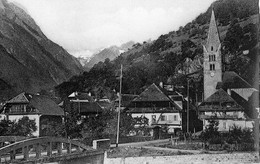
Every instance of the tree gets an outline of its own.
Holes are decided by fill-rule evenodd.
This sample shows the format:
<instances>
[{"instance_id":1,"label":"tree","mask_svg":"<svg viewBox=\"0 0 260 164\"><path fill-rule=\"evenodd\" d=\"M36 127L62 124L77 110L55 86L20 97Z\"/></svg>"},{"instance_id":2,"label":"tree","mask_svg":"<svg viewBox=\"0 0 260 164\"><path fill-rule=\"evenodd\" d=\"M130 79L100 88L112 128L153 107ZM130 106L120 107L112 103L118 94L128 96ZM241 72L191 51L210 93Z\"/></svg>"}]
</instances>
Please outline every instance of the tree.
<instances>
[{"instance_id":1,"label":"tree","mask_svg":"<svg viewBox=\"0 0 260 164\"><path fill-rule=\"evenodd\" d=\"M42 132L43 136L50 136L61 137L65 137L66 133L65 129L65 125L57 122L58 121L55 121L46 119L44 120L42 121L44 122L40 122L45 125L43 129L42 128Z\"/></svg>"},{"instance_id":2,"label":"tree","mask_svg":"<svg viewBox=\"0 0 260 164\"><path fill-rule=\"evenodd\" d=\"M11 128L14 123L14 122L11 121L6 119L4 119L0 121L0 135L2 136L6 136L11 134Z\"/></svg>"},{"instance_id":3,"label":"tree","mask_svg":"<svg viewBox=\"0 0 260 164\"><path fill-rule=\"evenodd\" d=\"M8 136L12 135L19 136L26 136L28 137L33 135L31 134L37 130L37 126L36 125L35 120L30 120L29 117L25 116L17 121L12 121L4 119L5 120L1 120L0 125L1 128L0 129L1 135L5 135Z\"/></svg>"},{"instance_id":4,"label":"tree","mask_svg":"<svg viewBox=\"0 0 260 164\"><path fill-rule=\"evenodd\" d=\"M219 122L215 119L213 119L217 117L215 116L213 117L211 117L213 118L209 120L208 119L209 123L206 128L201 134L200 138L205 142L210 142L210 143L214 140L216 140L219 136L220 138L220 132L219 134L218 128Z\"/></svg>"}]
</instances>

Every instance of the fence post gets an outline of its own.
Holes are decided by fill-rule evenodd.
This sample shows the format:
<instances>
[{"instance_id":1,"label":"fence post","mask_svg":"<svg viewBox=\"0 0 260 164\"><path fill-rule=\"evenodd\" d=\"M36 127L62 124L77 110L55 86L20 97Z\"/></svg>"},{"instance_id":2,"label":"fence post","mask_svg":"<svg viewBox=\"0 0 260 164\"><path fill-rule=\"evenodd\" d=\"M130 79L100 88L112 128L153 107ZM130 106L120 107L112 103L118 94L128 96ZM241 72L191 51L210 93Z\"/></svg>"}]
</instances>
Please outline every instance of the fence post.
<instances>
[{"instance_id":1,"label":"fence post","mask_svg":"<svg viewBox=\"0 0 260 164\"><path fill-rule=\"evenodd\" d=\"M72 147L71 142L69 142L68 151L67 150L68 154L70 154L72 150L71 149Z\"/></svg>"},{"instance_id":2,"label":"fence post","mask_svg":"<svg viewBox=\"0 0 260 164\"><path fill-rule=\"evenodd\" d=\"M28 148L29 150L28 146L24 146L23 149L24 159L27 160L28 160L29 156L29 152Z\"/></svg>"},{"instance_id":3,"label":"fence post","mask_svg":"<svg viewBox=\"0 0 260 164\"><path fill-rule=\"evenodd\" d=\"M62 153L62 143L60 142L59 141L57 146L58 154L59 155L63 154Z\"/></svg>"},{"instance_id":4,"label":"fence post","mask_svg":"<svg viewBox=\"0 0 260 164\"><path fill-rule=\"evenodd\" d=\"M52 156L52 142L48 142L47 145L47 156L50 157Z\"/></svg>"},{"instance_id":5,"label":"fence post","mask_svg":"<svg viewBox=\"0 0 260 164\"><path fill-rule=\"evenodd\" d=\"M36 159L39 159L41 155L41 145L38 143L37 143L35 148L36 150Z\"/></svg>"},{"instance_id":6,"label":"fence post","mask_svg":"<svg viewBox=\"0 0 260 164\"><path fill-rule=\"evenodd\" d=\"M10 153L10 157L11 161L14 160L16 155L16 151L14 150L13 149Z\"/></svg>"}]
</instances>

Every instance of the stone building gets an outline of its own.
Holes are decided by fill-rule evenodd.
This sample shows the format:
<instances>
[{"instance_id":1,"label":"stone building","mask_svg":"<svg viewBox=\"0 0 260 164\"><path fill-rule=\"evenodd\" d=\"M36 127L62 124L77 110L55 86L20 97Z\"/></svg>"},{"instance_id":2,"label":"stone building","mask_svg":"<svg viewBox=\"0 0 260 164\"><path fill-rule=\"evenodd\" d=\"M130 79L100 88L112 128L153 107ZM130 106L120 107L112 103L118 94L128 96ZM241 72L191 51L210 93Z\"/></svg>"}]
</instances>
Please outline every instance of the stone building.
<instances>
[{"instance_id":1,"label":"stone building","mask_svg":"<svg viewBox=\"0 0 260 164\"><path fill-rule=\"evenodd\" d=\"M249 99L258 91L251 86L250 84L240 77L236 72L230 71L223 72L222 60L221 53L221 43L219 35L215 18L214 11L212 11L207 41L204 47L204 64L203 62L204 70L204 101L200 104L198 108L199 114L199 118L203 120L203 128L205 129L208 124L209 124L209 120L213 119L219 121L219 131L228 131L233 125L239 126L242 128L252 128L252 121L249 117L250 112L251 108Z\"/></svg>"}]
</instances>

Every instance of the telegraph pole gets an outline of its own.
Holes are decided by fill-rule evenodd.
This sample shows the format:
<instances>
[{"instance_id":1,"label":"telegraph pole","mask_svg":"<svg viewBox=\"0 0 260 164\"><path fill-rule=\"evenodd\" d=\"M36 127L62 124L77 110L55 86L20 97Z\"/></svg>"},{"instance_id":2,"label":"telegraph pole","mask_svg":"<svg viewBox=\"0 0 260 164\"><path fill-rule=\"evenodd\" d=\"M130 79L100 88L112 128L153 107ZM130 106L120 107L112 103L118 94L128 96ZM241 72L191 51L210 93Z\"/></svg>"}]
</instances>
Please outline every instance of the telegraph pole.
<instances>
[{"instance_id":1,"label":"telegraph pole","mask_svg":"<svg viewBox=\"0 0 260 164\"><path fill-rule=\"evenodd\" d=\"M122 96L121 98L122 84L122 71L123 67L121 63L120 78L120 86L119 99L118 114L117 130L117 136L116 143L116 147L118 147L119 139L120 124L120 119L121 105L121 100Z\"/></svg>"},{"instance_id":2,"label":"telegraph pole","mask_svg":"<svg viewBox=\"0 0 260 164\"><path fill-rule=\"evenodd\" d=\"M189 80L187 77L187 134L189 131Z\"/></svg>"}]
</instances>

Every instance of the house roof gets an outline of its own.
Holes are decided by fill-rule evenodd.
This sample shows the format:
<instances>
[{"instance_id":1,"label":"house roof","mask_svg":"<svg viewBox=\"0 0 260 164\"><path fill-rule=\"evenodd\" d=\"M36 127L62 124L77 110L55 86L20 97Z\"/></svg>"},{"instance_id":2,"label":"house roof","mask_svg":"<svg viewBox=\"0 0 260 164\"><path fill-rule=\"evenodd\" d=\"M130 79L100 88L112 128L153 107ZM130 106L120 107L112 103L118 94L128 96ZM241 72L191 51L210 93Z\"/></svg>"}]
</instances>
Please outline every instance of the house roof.
<instances>
[{"instance_id":1,"label":"house roof","mask_svg":"<svg viewBox=\"0 0 260 164\"><path fill-rule=\"evenodd\" d=\"M38 110L40 114L45 115L55 115L60 116L64 115L64 113L63 109L58 106L54 101L46 96L38 95L33 95L31 100L30 100L29 104Z\"/></svg>"},{"instance_id":2,"label":"house roof","mask_svg":"<svg viewBox=\"0 0 260 164\"><path fill-rule=\"evenodd\" d=\"M135 102L150 102L167 101L171 101L171 99L165 94L163 90L158 87L158 86L153 83L152 85L151 85L145 90L137 97L132 101Z\"/></svg>"},{"instance_id":3,"label":"house roof","mask_svg":"<svg viewBox=\"0 0 260 164\"><path fill-rule=\"evenodd\" d=\"M230 95L229 96L227 92L222 89L220 89L217 91L205 100L204 100L203 104L205 102L209 103L218 102L222 103L227 102L234 102L234 100Z\"/></svg>"},{"instance_id":4,"label":"house roof","mask_svg":"<svg viewBox=\"0 0 260 164\"><path fill-rule=\"evenodd\" d=\"M88 114L93 113L98 113L102 112L102 108L101 107L97 102L71 102L72 104L72 108L75 110L80 111L78 112Z\"/></svg>"},{"instance_id":5,"label":"house roof","mask_svg":"<svg viewBox=\"0 0 260 164\"><path fill-rule=\"evenodd\" d=\"M29 103L29 102L32 97L32 95L28 93L22 92L24 93L21 93L13 98L6 102L7 103L11 104L12 103Z\"/></svg>"},{"instance_id":6,"label":"house roof","mask_svg":"<svg viewBox=\"0 0 260 164\"><path fill-rule=\"evenodd\" d=\"M68 96L70 99L86 100L91 101L91 102L94 101L93 97L89 95L89 93L75 92L72 93L72 94Z\"/></svg>"},{"instance_id":7,"label":"house roof","mask_svg":"<svg viewBox=\"0 0 260 164\"><path fill-rule=\"evenodd\" d=\"M230 95L225 91L222 89L220 89L217 91L205 100L199 105L199 109L200 111L215 110L244 110L243 106L245 102L243 98L234 92ZM215 106L215 107L219 106L219 107L224 104L228 104L229 103L234 104L232 107L216 108L213 109L209 107L211 106ZM241 103L238 103L239 102Z\"/></svg>"},{"instance_id":8,"label":"house roof","mask_svg":"<svg viewBox=\"0 0 260 164\"><path fill-rule=\"evenodd\" d=\"M132 104L133 103L139 103L143 104L140 106L144 106L148 107L149 105L146 102L152 103L150 105L154 103L159 103L164 106L166 107L165 104L167 104L167 107L172 106L169 104L171 104L177 108L175 109L181 110L180 106L173 101L169 96L169 92L168 92L164 89L158 86L153 83L152 85L151 85L145 90L137 97L134 99L130 105L131 106L137 106ZM147 104L148 106L146 106Z\"/></svg>"},{"instance_id":9,"label":"house roof","mask_svg":"<svg viewBox=\"0 0 260 164\"><path fill-rule=\"evenodd\" d=\"M231 89L240 88L253 88L249 83L242 78L236 73L233 71L226 71L225 73L224 71L222 82L220 82L218 83L216 88L218 89L222 88L227 89L227 88Z\"/></svg>"},{"instance_id":10,"label":"house roof","mask_svg":"<svg viewBox=\"0 0 260 164\"><path fill-rule=\"evenodd\" d=\"M112 107L112 103L107 101L97 101L98 105L103 109L110 109Z\"/></svg>"}]
</instances>

